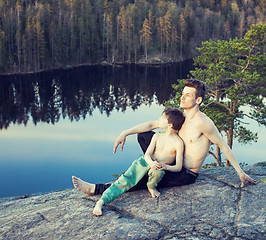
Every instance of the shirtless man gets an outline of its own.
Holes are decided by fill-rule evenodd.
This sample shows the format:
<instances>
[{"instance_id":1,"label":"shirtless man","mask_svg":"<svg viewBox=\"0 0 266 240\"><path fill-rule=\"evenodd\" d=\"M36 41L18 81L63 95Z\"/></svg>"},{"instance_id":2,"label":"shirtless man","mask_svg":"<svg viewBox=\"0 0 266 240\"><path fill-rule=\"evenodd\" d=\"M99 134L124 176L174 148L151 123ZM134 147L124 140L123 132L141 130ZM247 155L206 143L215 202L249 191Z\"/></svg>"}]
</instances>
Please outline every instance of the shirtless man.
<instances>
[{"instance_id":1,"label":"shirtless man","mask_svg":"<svg viewBox=\"0 0 266 240\"><path fill-rule=\"evenodd\" d=\"M179 135L183 140L185 145L184 160L183 165L185 170L181 170L182 174L178 174L170 172L166 172L158 187L163 187L178 186L193 183L196 179L198 174L209 151L211 143L217 144L236 171L239 176L241 183L241 187L244 187L246 182L257 184L258 182L246 174L239 165L230 147L226 144L221 135L215 126L212 120L199 110L199 107L203 100L205 93L205 85L200 81L192 79L186 81L185 86L182 93L180 106L184 111L185 117L185 121L180 130ZM120 149L122 152L127 136L138 133L138 138L143 150L147 147L154 132L148 132L159 127L157 119L156 121L147 122L133 127L127 130L121 132L115 142L113 150L114 154L121 143ZM101 194L111 184L92 184L85 182L78 178L73 177L73 183L75 188L80 191L89 195ZM147 180L144 179L135 186L134 190L145 188ZM194 174L195 178L187 179Z\"/></svg>"}]
</instances>

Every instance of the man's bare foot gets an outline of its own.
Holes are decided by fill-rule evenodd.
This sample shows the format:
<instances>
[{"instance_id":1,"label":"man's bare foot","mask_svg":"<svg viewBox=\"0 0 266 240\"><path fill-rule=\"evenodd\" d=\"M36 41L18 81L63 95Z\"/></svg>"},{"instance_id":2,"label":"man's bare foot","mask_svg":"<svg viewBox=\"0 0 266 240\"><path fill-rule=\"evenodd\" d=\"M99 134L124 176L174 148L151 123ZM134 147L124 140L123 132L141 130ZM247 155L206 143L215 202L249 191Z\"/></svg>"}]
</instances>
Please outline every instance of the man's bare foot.
<instances>
[{"instance_id":1,"label":"man's bare foot","mask_svg":"<svg viewBox=\"0 0 266 240\"><path fill-rule=\"evenodd\" d=\"M159 197L160 196L160 192L159 191L158 192L156 188L152 189L153 188L148 188L148 189L151 194L152 198Z\"/></svg>"},{"instance_id":2,"label":"man's bare foot","mask_svg":"<svg viewBox=\"0 0 266 240\"><path fill-rule=\"evenodd\" d=\"M101 216L102 214L102 207L104 206L104 202L101 198L100 200L98 200L93 210L93 214L96 216Z\"/></svg>"},{"instance_id":3,"label":"man's bare foot","mask_svg":"<svg viewBox=\"0 0 266 240\"><path fill-rule=\"evenodd\" d=\"M95 189L95 184L91 184L84 181L74 176L72 176L72 181L75 188L79 191L86 194L90 195L94 195Z\"/></svg>"}]
</instances>

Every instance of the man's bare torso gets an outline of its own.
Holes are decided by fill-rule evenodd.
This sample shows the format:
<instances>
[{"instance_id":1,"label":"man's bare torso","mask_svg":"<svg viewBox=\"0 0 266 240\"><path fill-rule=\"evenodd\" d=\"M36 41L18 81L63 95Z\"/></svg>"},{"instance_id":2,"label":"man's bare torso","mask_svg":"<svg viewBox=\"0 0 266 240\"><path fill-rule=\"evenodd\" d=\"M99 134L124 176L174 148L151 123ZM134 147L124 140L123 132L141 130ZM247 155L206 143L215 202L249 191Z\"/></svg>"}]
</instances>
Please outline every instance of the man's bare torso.
<instances>
[{"instance_id":1,"label":"man's bare torso","mask_svg":"<svg viewBox=\"0 0 266 240\"><path fill-rule=\"evenodd\" d=\"M184 160L183 164L185 168L189 169L194 172L198 173L209 151L210 143L209 139L198 129L197 123L199 120L199 118L203 118L206 117L204 113L198 112L193 119L190 120L186 119L179 132L179 136L183 139L185 147L184 156Z\"/></svg>"}]
</instances>

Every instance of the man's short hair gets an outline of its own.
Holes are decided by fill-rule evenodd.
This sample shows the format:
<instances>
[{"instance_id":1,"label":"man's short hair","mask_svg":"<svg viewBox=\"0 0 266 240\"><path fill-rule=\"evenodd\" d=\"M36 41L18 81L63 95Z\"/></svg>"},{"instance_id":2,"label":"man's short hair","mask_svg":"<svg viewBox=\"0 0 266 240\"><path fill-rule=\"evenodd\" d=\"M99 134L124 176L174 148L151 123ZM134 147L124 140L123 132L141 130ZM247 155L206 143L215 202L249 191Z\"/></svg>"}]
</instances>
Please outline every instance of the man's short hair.
<instances>
[{"instance_id":1,"label":"man's short hair","mask_svg":"<svg viewBox=\"0 0 266 240\"><path fill-rule=\"evenodd\" d=\"M180 130L185 120L185 116L184 115L179 109L172 107L166 107L163 112L162 114L165 114L168 120L168 122L172 124L174 130Z\"/></svg>"},{"instance_id":2,"label":"man's short hair","mask_svg":"<svg viewBox=\"0 0 266 240\"><path fill-rule=\"evenodd\" d=\"M187 79L185 83L185 86L190 87L192 87L196 89L196 98L201 97L202 97L202 101L203 101L205 94L206 90L205 85L202 81L195 79Z\"/></svg>"}]
</instances>

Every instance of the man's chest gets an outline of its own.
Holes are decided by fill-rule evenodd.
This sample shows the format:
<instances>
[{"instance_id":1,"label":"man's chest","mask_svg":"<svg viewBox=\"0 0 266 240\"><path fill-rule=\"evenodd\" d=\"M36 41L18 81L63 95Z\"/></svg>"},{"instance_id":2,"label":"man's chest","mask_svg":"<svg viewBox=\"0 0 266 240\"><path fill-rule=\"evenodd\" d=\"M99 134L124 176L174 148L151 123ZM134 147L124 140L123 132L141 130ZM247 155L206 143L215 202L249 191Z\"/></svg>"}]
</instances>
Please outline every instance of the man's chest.
<instances>
[{"instance_id":1,"label":"man's chest","mask_svg":"<svg viewBox=\"0 0 266 240\"><path fill-rule=\"evenodd\" d=\"M179 135L183 140L185 144L193 144L198 142L201 141L202 138L204 138L204 135L198 130L194 124L185 123L182 127L179 132Z\"/></svg>"}]
</instances>

